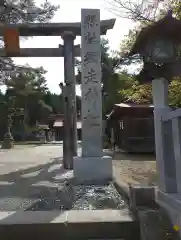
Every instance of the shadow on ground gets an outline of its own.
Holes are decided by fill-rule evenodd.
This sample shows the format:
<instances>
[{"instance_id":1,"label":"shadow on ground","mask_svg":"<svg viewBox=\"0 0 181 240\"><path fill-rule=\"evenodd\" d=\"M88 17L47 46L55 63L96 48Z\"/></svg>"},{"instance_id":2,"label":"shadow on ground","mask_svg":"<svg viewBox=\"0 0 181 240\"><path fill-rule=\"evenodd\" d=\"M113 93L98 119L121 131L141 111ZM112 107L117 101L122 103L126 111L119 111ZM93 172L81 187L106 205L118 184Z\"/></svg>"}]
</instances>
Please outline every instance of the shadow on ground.
<instances>
[{"instance_id":1,"label":"shadow on ground","mask_svg":"<svg viewBox=\"0 0 181 240\"><path fill-rule=\"evenodd\" d=\"M26 211L52 211L54 210L61 211L73 209L111 209L124 208L124 202L120 196L111 185L94 187L96 186L75 186L73 183L73 172L65 170L62 163L62 158L53 158L50 162L33 167L21 170L19 170L6 174L0 175L0 211L17 211L21 210Z\"/></svg>"},{"instance_id":2,"label":"shadow on ground","mask_svg":"<svg viewBox=\"0 0 181 240\"><path fill-rule=\"evenodd\" d=\"M53 199L59 190L64 187L67 182L67 178L66 177L67 171L63 169L62 158L54 158L51 162L33 167L21 170L17 170L17 171L2 175L0 175L0 211L13 211L21 209L26 209L36 202L41 200L49 196Z\"/></svg>"}]
</instances>

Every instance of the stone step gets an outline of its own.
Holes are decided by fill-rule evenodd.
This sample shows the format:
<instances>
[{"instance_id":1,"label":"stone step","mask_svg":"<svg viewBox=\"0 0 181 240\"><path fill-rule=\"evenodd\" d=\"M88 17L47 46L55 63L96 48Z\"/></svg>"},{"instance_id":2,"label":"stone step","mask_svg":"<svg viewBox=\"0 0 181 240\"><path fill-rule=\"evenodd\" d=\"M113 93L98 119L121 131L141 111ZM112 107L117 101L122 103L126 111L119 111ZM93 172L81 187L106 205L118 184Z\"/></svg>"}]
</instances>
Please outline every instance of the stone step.
<instances>
[{"instance_id":1,"label":"stone step","mask_svg":"<svg viewBox=\"0 0 181 240\"><path fill-rule=\"evenodd\" d=\"M3 240L9 239L7 240L16 239L20 240L29 239L38 239L51 240L59 238L64 240L67 239L109 239L107 238L114 239L135 240L139 239L139 223L132 218L127 209L121 210L73 210L61 212L59 211L28 211L6 212L0 212L0 235Z\"/></svg>"}]
</instances>

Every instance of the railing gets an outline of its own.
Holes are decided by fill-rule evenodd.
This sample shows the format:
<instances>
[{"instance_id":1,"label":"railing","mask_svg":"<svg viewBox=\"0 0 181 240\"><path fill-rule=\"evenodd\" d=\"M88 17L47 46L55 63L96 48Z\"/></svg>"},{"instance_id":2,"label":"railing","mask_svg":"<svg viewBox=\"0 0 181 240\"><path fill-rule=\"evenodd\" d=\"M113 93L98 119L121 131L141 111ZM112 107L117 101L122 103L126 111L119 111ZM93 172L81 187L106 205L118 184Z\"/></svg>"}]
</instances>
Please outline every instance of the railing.
<instances>
[{"instance_id":1,"label":"railing","mask_svg":"<svg viewBox=\"0 0 181 240\"><path fill-rule=\"evenodd\" d=\"M181 229L181 169L181 109L171 110L168 105L168 93L169 81L163 78L158 79L154 79L152 82L152 89L154 108L154 115L155 137L156 156L157 170L159 175L158 178L159 182L156 197L158 204L165 210L169 217L171 221L173 226L176 225ZM181 237L181 232L179 232L179 233Z\"/></svg>"},{"instance_id":2,"label":"railing","mask_svg":"<svg viewBox=\"0 0 181 240\"><path fill-rule=\"evenodd\" d=\"M161 124L162 144L159 146L164 149L162 149L162 155L164 167L164 171L166 184L166 192L171 193L180 193L181 195L181 108L173 111L164 112L161 116L161 120L160 118Z\"/></svg>"},{"instance_id":3,"label":"railing","mask_svg":"<svg viewBox=\"0 0 181 240\"><path fill-rule=\"evenodd\" d=\"M181 116L181 108L179 108L173 111L170 111L167 113L162 114L162 121L167 122L165 121L171 120L176 118L180 118Z\"/></svg>"}]
</instances>

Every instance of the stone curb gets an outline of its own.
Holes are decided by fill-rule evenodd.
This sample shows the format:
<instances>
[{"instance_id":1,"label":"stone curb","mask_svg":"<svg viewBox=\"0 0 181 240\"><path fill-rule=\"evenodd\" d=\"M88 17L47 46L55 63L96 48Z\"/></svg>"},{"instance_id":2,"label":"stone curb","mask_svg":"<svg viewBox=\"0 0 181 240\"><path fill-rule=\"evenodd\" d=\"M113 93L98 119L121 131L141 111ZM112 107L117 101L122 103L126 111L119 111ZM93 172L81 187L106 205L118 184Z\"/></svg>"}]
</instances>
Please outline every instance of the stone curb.
<instances>
[{"instance_id":1,"label":"stone curb","mask_svg":"<svg viewBox=\"0 0 181 240\"><path fill-rule=\"evenodd\" d=\"M151 207L156 205L155 196L156 191L156 187L152 186L143 186L131 184L126 184L120 181L117 181L114 177L113 182L115 187L119 194L121 194L128 202L130 206L134 208L145 207Z\"/></svg>"},{"instance_id":2,"label":"stone curb","mask_svg":"<svg viewBox=\"0 0 181 240\"><path fill-rule=\"evenodd\" d=\"M114 177L113 182L113 183L115 187L119 194L123 196L128 202L129 204L130 198L130 190L128 185L124 183L119 181L119 183Z\"/></svg>"},{"instance_id":3,"label":"stone curb","mask_svg":"<svg viewBox=\"0 0 181 240\"><path fill-rule=\"evenodd\" d=\"M61 239L107 239L111 238L124 239L133 239L133 236L140 234L138 222L134 221L130 215L128 211L123 209L124 210L90 210L88 215L86 210L75 210L62 212L58 211L30 211L0 212L0 230L1 238L10 240L17 239L21 240L25 239L25 235L29 239L35 239L37 238L46 240L50 239L54 239L59 237Z\"/></svg>"}]
</instances>

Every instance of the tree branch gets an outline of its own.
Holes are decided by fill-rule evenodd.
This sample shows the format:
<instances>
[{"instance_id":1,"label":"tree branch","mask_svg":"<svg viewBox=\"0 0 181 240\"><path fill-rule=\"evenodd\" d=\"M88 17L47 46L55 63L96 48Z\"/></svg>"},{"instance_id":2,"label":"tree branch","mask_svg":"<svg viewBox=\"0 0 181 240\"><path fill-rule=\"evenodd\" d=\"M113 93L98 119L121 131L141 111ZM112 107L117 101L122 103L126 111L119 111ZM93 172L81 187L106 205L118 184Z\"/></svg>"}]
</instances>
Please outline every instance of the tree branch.
<instances>
[{"instance_id":1,"label":"tree branch","mask_svg":"<svg viewBox=\"0 0 181 240\"><path fill-rule=\"evenodd\" d=\"M105 0L105 2L111 7L107 9L114 13L118 16L122 18L125 18L130 19L134 21L145 22L152 23L156 20L158 13L163 5L166 6L165 3L166 5L167 0L140 0L136 1L132 0Z\"/></svg>"}]
</instances>

